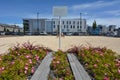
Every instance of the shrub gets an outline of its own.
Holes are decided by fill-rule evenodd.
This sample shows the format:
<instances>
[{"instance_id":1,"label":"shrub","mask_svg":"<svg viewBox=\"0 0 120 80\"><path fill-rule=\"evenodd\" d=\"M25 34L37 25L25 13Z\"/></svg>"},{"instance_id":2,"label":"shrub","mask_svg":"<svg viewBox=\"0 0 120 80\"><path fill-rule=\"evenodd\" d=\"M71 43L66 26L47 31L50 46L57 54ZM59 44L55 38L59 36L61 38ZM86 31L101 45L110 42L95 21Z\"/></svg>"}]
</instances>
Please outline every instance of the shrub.
<instances>
[{"instance_id":1,"label":"shrub","mask_svg":"<svg viewBox=\"0 0 120 80\"><path fill-rule=\"evenodd\" d=\"M63 51L59 51L55 53L54 52L53 59L53 60L50 66L51 66L51 71L52 69L55 79L54 77L54 80L74 80L74 78L70 69L69 64L68 62L66 53L62 52ZM50 79L49 77L49 80L53 80L53 79L53 78Z\"/></svg>"},{"instance_id":2,"label":"shrub","mask_svg":"<svg viewBox=\"0 0 120 80\"><path fill-rule=\"evenodd\" d=\"M39 65L41 61L45 56L48 51L49 51L51 50L43 47L41 47L37 46L30 43L31 42L27 42L21 45L23 46L21 46L18 44L12 48L9 49L9 53L5 55L1 55L0 58L0 80L24 80L28 79L28 76L30 76L34 74L36 67L36 65Z\"/></svg>"},{"instance_id":3,"label":"shrub","mask_svg":"<svg viewBox=\"0 0 120 80\"><path fill-rule=\"evenodd\" d=\"M116 54L116 53L109 49L103 48L94 48L90 47L88 48L84 47L80 47L80 49L75 51L77 52L76 53L79 60L83 65L90 75L94 78L96 79L94 80L119 80L120 78L120 57L114 55ZM74 47L72 50L71 48L71 53L73 49L74 51Z\"/></svg>"}]
</instances>

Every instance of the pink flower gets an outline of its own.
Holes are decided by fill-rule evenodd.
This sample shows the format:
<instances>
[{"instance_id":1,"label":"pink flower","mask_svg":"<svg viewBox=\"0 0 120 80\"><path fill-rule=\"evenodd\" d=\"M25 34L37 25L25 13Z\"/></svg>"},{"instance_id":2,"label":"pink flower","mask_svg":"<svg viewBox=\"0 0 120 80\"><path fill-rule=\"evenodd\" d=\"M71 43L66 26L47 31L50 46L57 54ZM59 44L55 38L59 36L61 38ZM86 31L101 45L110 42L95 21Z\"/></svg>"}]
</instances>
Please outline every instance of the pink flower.
<instances>
[{"instance_id":1,"label":"pink flower","mask_svg":"<svg viewBox=\"0 0 120 80\"><path fill-rule=\"evenodd\" d=\"M97 64L92 65L96 68L97 66Z\"/></svg>"},{"instance_id":2,"label":"pink flower","mask_svg":"<svg viewBox=\"0 0 120 80\"><path fill-rule=\"evenodd\" d=\"M100 56L105 56L102 54L100 54Z\"/></svg>"},{"instance_id":3,"label":"pink flower","mask_svg":"<svg viewBox=\"0 0 120 80\"><path fill-rule=\"evenodd\" d=\"M28 70L28 66L25 66L25 70Z\"/></svg>"},{"instance_id":4,"label":"pink flower","mask_svg":"<svg viewBox=\"0 0 120 80\"><path fill-rule=\"evenodd\" d=\"M27 71L25 69L24 73L27 74Z\"/></svg>"},{"instance_id":5,"label":"pink flower","mask_svg":"<svg viewBox=\"0 0 120 80\"><path fill-rule=\"evenodd\" d=\"M105 78L102 80L111 80L107 77L103 77Z\"/></svg>"},{"instance_id":6,"label":"pink flower","mask_svg":"<svg viewBox=\"0 0 120 80\"><path fill-rule=\"evenodd\" d=\"M35 57L37 61L39 60L39 56L37 56Z\"/></svg>"},{"instance_id":7,"label":"pink flower","mask_svg":"<svg viewBox=\"0 0 120 80\"><path fill-rule=\"evenodd\" d=\"M99 62L101 61L97 60L95 61Z\"/></svg>"},{"instance_id":8,"label":"pink flower","mask_svg":"<svg viewBox=\"0 0 120 80\"><path fill-rule=\"evenodd\" d=\"M34 67L32 67L31 72L34 73L35 71Z\"/></svg>"},{"instance_id":9,"label":"pink flower","mask_svg":"<svg viewBox=\"0 0 120 80\"><path fill-rule=\"evenodd\" d=\"M61 63L59 62L61 61L57 61L57 64Z\"/></svg>"},{"instance_id":10,"label":"pink flower","mask_svg":"<svg viewBox=\"0 0 120 80\"><path fill-rule=\"evenodd\" d=\"M0 68L3 70L6 68L4 67Z\"/></svg>"},{"instance_id":11,"label":"pink flower","mask_svg":"<svg viewBox=\"0 0 120 80\"><path fill-rule=\"evenodd\" d=\"M26 58L31 58L31 55L26 55Z\"/></svg>"},{"instance_id":12,"label":"pink flower","mask_svg":"<svg viewBox=\"0 0 120 80\"><path fill-rule=\"evenodd\" d=\"M12 61L11 64L14 64L16 62Z\"/></svg>"},{"instance_id":13,"label":"pink flower","mask_svg":"<svg viewBox=\"0 0 120 80\"><path fill-rule=\"evenodd\" d=\"M32 64L32 60L30 59L29 58L29 63Z\"/></svg>"},{"instance_id":14,"label":"pink flower","mask_svg":"<svg viewBox=\"0 0 120 80\"><path fill-rule=\"evenodd\" d=\"M106 64L104 65L107 67L110 65Z\"/></svg>"}]
</instances>

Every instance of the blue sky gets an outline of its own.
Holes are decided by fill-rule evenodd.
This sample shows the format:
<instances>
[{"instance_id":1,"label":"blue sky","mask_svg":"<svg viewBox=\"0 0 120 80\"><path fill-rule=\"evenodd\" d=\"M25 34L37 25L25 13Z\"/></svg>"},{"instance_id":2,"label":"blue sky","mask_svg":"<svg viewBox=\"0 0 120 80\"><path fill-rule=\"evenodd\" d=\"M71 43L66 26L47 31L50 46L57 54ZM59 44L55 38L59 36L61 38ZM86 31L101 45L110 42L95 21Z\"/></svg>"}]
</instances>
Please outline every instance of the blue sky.
<instances>
[{"instance_id":1,"label":"blue sky","mask_svg":"<svg viewBox=\"0 0 120 80\"><path fill-rule=\"evenodd\" d=\"M68 8L68 14L66 18L79 18L80 12L82 13L82 18L83 18L87 19L87 23L88 25L92 25L93 21L96 20L97 24L110 25L115 25L120 26L120 0L0 0L0 23L15 24L22 26L22 19L25 18L36 18L36 13L39 12L39 17L42 18L53 18L52 11L53 6L67 6Z\"/></svg>"}]
</instances>

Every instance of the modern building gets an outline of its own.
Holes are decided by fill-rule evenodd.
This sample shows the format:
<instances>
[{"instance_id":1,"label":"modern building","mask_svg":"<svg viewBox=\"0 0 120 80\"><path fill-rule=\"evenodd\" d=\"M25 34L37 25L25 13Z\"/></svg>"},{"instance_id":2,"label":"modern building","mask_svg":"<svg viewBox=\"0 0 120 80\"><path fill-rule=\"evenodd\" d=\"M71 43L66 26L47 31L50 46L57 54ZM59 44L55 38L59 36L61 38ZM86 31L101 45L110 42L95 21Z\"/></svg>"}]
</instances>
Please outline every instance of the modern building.
<instances>
[{"instance_id":1,"label":"modern building","mask_svg":"<svg viewBox=\"0 0 120 80\"><path fill-rule=\"evenodd\" d=\"M32 34L37 33L45 32L48 33L58 33L59 29L60 22L59 19L23 19L23 23L25 27L26 25L28 27L26 31ZM66 33L64 34L68 33L72 33L85 34L87 31L86 20L84 19L79 20L81 19L62 19L61 22L61 29L62 33Z\"/></svg>"},{"instance_id":2,"label":"modern building","mask_svg":"<svg viewBox=\"0 0 120 80\"><path fill-rule=\"evenodd\" d=\"M79 20L81 19L62 19L61 22L61 31L64 33L76 33L81 34L79 33L84 34L87 32L86 20L85 19ZM57 32L59 27L59 20L57 19L53 19L53 32Z\"/></svg>"},{"instance_id":3,"label":"modern building","mask_svg":"<svg viewBox=\"0 0 120 80\"><path fill-rule=\"evenodd\" d=\"M31 34L40 34L41 32L45 32L45 21L48 19L23 19L23 25L28 28L25 29L25 31Z\"/></svg>"}]
</instances>

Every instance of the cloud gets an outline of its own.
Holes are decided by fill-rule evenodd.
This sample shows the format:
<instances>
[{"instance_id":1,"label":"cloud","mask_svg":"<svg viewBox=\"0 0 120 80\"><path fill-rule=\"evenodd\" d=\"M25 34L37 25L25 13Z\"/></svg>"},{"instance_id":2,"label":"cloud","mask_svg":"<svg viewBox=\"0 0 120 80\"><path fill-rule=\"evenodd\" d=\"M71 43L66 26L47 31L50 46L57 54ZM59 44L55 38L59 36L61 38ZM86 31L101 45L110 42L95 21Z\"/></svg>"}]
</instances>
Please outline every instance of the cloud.
<instances>
[{"instance_id":1,"label":"cloud","mask_svg":"<svg viewBox=\"0 0 120 80\"><path fill-rule=\"evenodd\" d=\"M90 9L95 9L105 7L112 6L116 4L119 4L120 2L119 0L114 0L116 1L111 1L107 2L103 1L99 1L88 3L83 4L75 5L72 6L71 9L76 10Z\"/></svg>"},{"instance_id":2,"label":"cloud","mask_svg":"<svg viewBox=\"0 0 120 80\"><path fill-rule=\"evenodd\" d=\"M120 16L120 10L111 10L107 11L104 11L103 13L111 15Z\"/></svg>"},{"instance_id":3,"label":"cloud","mask_svg":"<svg viewBox=\"0 0 120 80\"><path fill-rule=\"evenodd\" d=\"M115 26L120 27L119 21L120 23L120 18L94 18L96 19L91 19L87 20L87 24L91 26L94 20L96 20L96 23L99 25L100 24L108 26L111 25L117 25Z\"/></svg>"}]
</instances>

